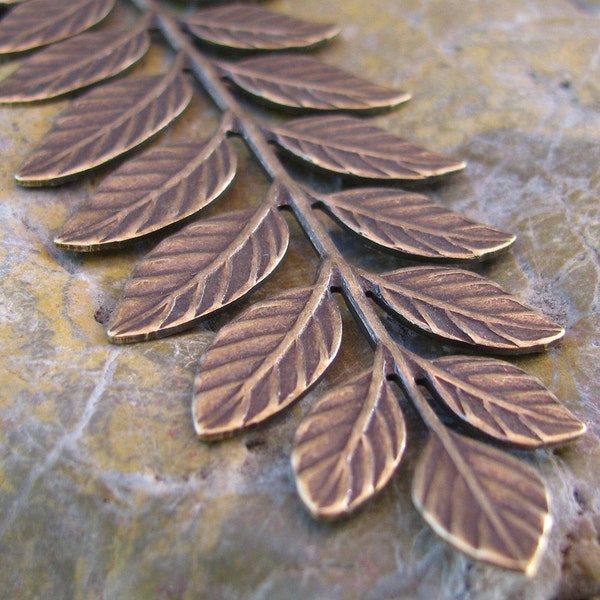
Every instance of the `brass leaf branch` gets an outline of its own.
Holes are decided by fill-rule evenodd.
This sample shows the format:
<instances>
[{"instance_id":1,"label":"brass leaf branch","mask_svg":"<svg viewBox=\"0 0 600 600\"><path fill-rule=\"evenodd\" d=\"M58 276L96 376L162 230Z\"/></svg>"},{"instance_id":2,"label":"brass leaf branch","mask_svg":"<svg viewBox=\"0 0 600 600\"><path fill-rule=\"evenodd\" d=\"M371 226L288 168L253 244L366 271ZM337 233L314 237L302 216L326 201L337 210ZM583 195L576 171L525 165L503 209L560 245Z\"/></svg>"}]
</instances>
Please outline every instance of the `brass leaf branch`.
<instances>
[{"instance_id":1,"label":"brass leaf branch","mask_svg":"<svg viewBox=\"0 0 600 600\"><path fill-rule=\"evenodd\" d=\"M411 400L430 432L416 467L412 487L413 502L435 533L472 558L532 575L541 559L552 521L545 483L533 469L506 452L471 436L527 450L570 441L586 429L538 380L513 365L495 358L452 355L427 360L398 344L386 329L377 307L419 330L463 346L510 354L541 351L564 335L562 329L487 279L462 269L432 264L376 274L356 269L339 251L315 211L322 210L370 244L391 252L437 262L482 259L498 254L513 244L514 236L455 214L419 194L388 186L390 182L422 180L463 169L464 163L423 149L343 112L367 112L405 102L409 94L370 83L308 57L275 53L228 62L212 59L192 42L190 34L223 48L277 50L308 47L331 39L339 30L334 26L305 23L252 5L232 4L205 9L185 18L153 0L129 0L145 17L131 32L107 31L83 33L111 10L113 2L82 0L67 8L56 0L27 0L0 23L0 41L6 52L27 49L66 39L33 56L0 86L2 102L22 102L58 96L116 75L136 62L149 47L148 28L156 27L177 54L170 71L163 76L121 78L94 89L75 101L15 176L20 185L53 185L71 179L133 149L171 123L185 109L193 94L184 67L191 72L224 115L212 139L154 147L128 160L100 185L92 199L70 218L54 243L68 250L88 251L115 247L182 221L191 221L162 240L134 269L107 333L115 344L144 340L178 332L249 294L276 269L287 251L289 232L279 209L290 209L320 258L320 270L313 286L283 291L249 307L219 331L202 359L194 386L193 419L199 438L212 440L264 421L307 392L329 368L341 344L342 321L334 293L341 294L374 349L373 365L319 398L297 430L292 459L299 496L315 517L334 518L354 511L387 484L400 463L406 442L405 421L392 382ZM227 136L240 135L272 182L268 196L258 207L189 220L226 190L236 172L236 157ZM324 194L297 181L285 168L275 147L315 169L371 181L371 186ZM280 106L327 113L296 118L274 128L265 127L237 101L223 77L244 92ZM461 427L461 434L441 417L448 413ZM53 65L61 76L50 80L46 72ZM19 36L9 32L10 23L20 23ZM44 21L42 7L56 10Z\"/></svg>"},{"instance_id":2,"label":"brass leaf branch","mask_svg":"<svg viewBox=\"0 0 600 600\"><path fill-rule=\"evenodd\" d=\"M328 279L330 288L340 291L376 349L376 361L369 376L378 379L377 388L357 393L355 399L360 415L352 425L353 443L345 439L343 445L331 431L348 417L322 408L343 394L335 389L318 403L298 431L293 458L299 493L307 506L316 516L335 517L355 509L386 484L400 461L404 444L403 419L397 403L390 403L388 391L383 401L379 389L389 377L396 379L415 406L430 430L430 439L418 465L413 484L413 500L425 519L437 533L461 550L479 560L530 573L535 571L545 545L551 519L544 484L534 471L503 452L449 432L428 401L418 383L434 381L439 367L399 346L388 334L365 292L369 289L339 251L314 213L312 194L299 185L285 170L269 142L274 137L255 123L223 84L216 69L190 42L173 19L161 12L152 0L136 0L137 5L157 12L159 26L176 50L185 52L193 71L217 105L233 115L236 128L270 177L285 193L271 195L282 206L290 207L323 262L320 280ZM211 395L215 382L205 383L206 362L201 367L194 400L195 424L200 437L211 438L257 422L288 404L290 393L259 415L245 403L235 420L224 410L226 425L215 407L224 402L223 397ZM533 443L527 435L523 441L506 429L504 440L534 447L539 440L562 441L581 435L582 424L562 409L546 391L544 400L566 417L567 424L555 413L543 422L553 428L565 424L565 436L552 439L531 426ZM514 343L513 350L537 349L558 339L563 332L548 321L527 311L527 320L536 332L536 341L527 349L527 340ZM526 407L510 400L505 393L502 403L515 419L526 422L530 419ZM480 362L468 360L467 376L481 373ZM454 399L459 395L434 386L432 390ZM321 469L322 463L331 463L331 456L337 457L337 468ZM527 376L513 367L507 366L516 380ZM497 474L496 489L487 482L493 472ZM311 425L320 413L322 418L315 433ZM385 427L385 433L371 423L378 419ZM440 168L436 174L455 169L456 165ZM218 423L218 427L206 428L208 419ZM482 425L471 419L471 425L485 431ZM447 485L441 486L439 480L441 470ZM507 493L507 479L511 479L512 492ZM318 447L324 440L327 445L325 453ZM334 359L331 352L325 356L325 362ZM539 335L544 328L550 329L547 336ZM339 443L327 444L332 437Z\"/></svg>"}]
</instances>

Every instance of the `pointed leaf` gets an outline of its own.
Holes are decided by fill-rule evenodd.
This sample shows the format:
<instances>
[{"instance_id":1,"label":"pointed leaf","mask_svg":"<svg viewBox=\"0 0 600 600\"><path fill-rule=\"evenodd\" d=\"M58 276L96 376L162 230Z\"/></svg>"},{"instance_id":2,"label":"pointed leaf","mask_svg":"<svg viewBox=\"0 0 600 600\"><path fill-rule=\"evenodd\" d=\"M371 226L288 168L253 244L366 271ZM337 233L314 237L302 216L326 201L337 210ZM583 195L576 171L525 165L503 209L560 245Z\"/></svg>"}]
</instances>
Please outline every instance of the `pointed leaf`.
<instances>
[{"instance_id":1,"label":"pointed leaf","mask_svg":"<svg viewBox=\"0 0 600 600\"><path fill-rule=\"evenodd\" d=\"M497 253L507 248L515 240L514 236L490 227L476 223L446 209L422 195L395 189L375 188L358 188L321 197L327 210L345 226L370 242L382 248L425 258L447 260L484 258Z\"/></svg>"},{"instance_id":2,"label":"pointed leaf","mask_svg":"<svg viewBox=\"0 0 600 600\"><path fill-rule=\"evenodd\" d=\"M449 356L429 361L425 374L432 391L460 418L470 425L500 441L528 448L536 448L547 445L561 443L574 439L585 432L585 425L561 405L553 394L545 388L540 381L512 364L489 358L461 356Z\"/></svg>"},{"instance_id":3,"label":"pointed leaf","mask_svg":"<svg viewBox=\"0 0 600 600\"><path fill-rule=\"evenodd\" d=\"M9 53L27 50L55 42L75 35L91 27L108 15L114 4L114 0L69 0L68 2L60 0L28 0L10 11L0 22L0 53Z\"/></svg>"},{"instance_id":4,"label":"pointed leaf","mask_svg":"<svg viewBox=\"0 0 600 600\"><path fill-rule=\"evenodd\" d=\"M33 101L52 98L73 91L116 75L134 64L148 51L150 40L145 24L130 31L120 31L109 30L82 34L71 39L53 45L35 54L23 62L21 67L0 83L0 102L4 103Z\"/></svg>"},{"instance_id":5,"label":"pointed leaf","mask_svg":"<svg viewBox=\"0 0 600 600\"><path fill-rule=\"evenodd\" d=\"M313 515L320 517L334 517L349 513L369 499L389 481L400 462L405 444L405 424L397 399L385 377L381 353L377 352L374 368L358 375L343 385L331 390L315 404L298 429L292 459L298 491L303 501Z\"/></svg>"},{"instance_id":6,"label":"pointed leaf","mask_svg":"<svg viewBox=\"0 0 600 600\"><path fill-rule=\"evenodd\" d=\"M471 345L482 346L506 353L523 353L541 350L562 337L564 330L508 294L499 286L486 278L465 270L428 266L401 269L380 275L363 273L364 280L372 286L375 297L394 313L405 319L409 324L446 339Z\"/></svg>"},{"instance_id":7,"label":"pointed leaf","mask_svg":"<svg viewBox=\"0 0 600 600\"><path fill-rule=\"evenodd\" d=\"M230 48L258 50L278 50L313 46L335 37L339 32L339 28L333 25L310 23L276 13L255 5L238 3L233 3L223 6L210 8L199 11L185 20L186 26L192 34L205 41Z\"/></svg>"},{"instance_id":8,"label":"pointed leaf","mask_svg":"<svg viewBox=\"0 0 600 600\"><path fill-rule=\"evenodd\" d=\"M288 243L287 225L281 215L267 204L257 212L249 209L228 213L190 224L164 240L138 265L126 286L108 332L111 342L122 343L144 340L167 335L191 326L202 317L214 312L241 298L272 273L283 257Z\"/></svg>"},{"instance_id":9,"label":"pointed leaf","mask_svg":"<svg viewBox=\"0 0 600 600\"><path fill-rule=\"evenodd\" d=\"M274 129L275 138L279 145L294 156L323 169L352 176L382 180L418 180L433 176L438 176L464 168L464 163L425 150L356 118L343 115L334 115L299 118L288 122L284 125Z\"/></svg>"},{"instance_id":10,"label":"pointed leaf","mask_svg":"<svg viewBox=\"0 0 600 600\"><path fill-rule=\"evenodd\" d=\"M334 359L341 341L341 318L338 307L329 290L329 275L321 278L314 287L289 290L252 306L219 332L201 362L195 385L193 405L193 417L196 431L202 439L221 437L243 428L263 421L281 410L304 393L317 381Z\"/></svg>"},{"instance_id":11,"label":"pointed leaf","mask_svg":"<svg viewBox=\"0 0 600 600\"><path fill-rule=\"evenodd\" d=\"M91 199L68 220L55 242L59 246L70 250L87 251L109 248L151 233L188 217L206 206L222 194L234 178L236 167L236 155L226 138L220 134L211 140L172 144L154 148L125 163L101 184Z\"/></svg>"},{"instance_id":12,"label":"pointed leaf","mask_svg":"<svg viewBox=\"0 0 600 600\"><path fill-rule=\"evenodd\" d=\"M58 117L53 128L29 158L24 163L15 177L18 183L27 186L57 184L103 164L144 142L171 122L185 109L192 97L192 89L177 62L166 75L123 79L105 84L83 95Z\"/></svg>"},{"instance_id":13,"label":"pointed leaf","mask_svg":"<svg viewBox=\"0 0 600 600\"><path fill-rule=\"evenodd\" d=\"M545 546L551 523L547 495L543 482L533 469L506 453L471 439L445 431L443 442L435 433L431 435L415 471L412 489L413 502L429 525L445 540L472 558L505 568L522 571L530 575L535 573Z\"/></svg>"},{"instance_id":14,"label":"pointed leaf","mask_svg":"<svg viewBox=\"0 0 600 600\"><path fill-rule=\"evenodd\" d=\"M295 54L277 54L250 58L223 65L225 72L234 83L247 92L263 100L287 107L304 109L370 111L394 106L408 100L410 96L406 93L371 83L313 58Z\"/></svg>"}]
</instances>

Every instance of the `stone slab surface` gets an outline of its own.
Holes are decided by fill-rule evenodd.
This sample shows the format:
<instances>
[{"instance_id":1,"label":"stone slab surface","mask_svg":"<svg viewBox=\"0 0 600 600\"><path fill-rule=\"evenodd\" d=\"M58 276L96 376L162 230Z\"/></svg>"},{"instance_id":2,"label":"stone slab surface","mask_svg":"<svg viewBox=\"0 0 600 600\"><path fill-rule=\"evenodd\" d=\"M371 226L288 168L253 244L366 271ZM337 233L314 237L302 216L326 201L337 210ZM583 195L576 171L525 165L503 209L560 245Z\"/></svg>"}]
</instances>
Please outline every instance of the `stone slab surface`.
<instances>
[{"instance_id":1,"label":"stone slab surface","mask_svg":"<svg viewBox=\"0 0 600 600\"><path fill-rule=\"evenodd\" d=\"M372 122L428 148L466 159L467 171L427 190L436 199L474 219L515 233L519 237L511 253L477 268L567 329L564 341L546 353L514 361L538 377L588 426L588 434L573 444L522 456L538 469L551 492L554 528L537 576L530 578L473 562L440 541L421 520L410 501L410 479L426 434L417 417L409 413L408 451L401 468L385 491L353 517L333 525L313 522L295 494L289 459L294 430L316 397L354 373L358 363L371 361L371 352L348 313L344 315L344 347L333 369L312 393L274 421L224 442L206 445L196 441L190 417L190 394L197 362L216 331L233 313L214 318L193 331L160 341L128 346L110 346L104 328L130 270L152 241L125 251L82 256L56 249L51 242L65 220L113 167L82 181L53 189L20 189L12 175L68 101L0 108L0 528L0 596L4 598L325 599L584 599L600 593L600 316L598 312L600 229L600 2L593 0L329 0L273 0L268 7L304 19L340 23L343 35L320 53L321 59L373 80L410 90L414 98L401 109L375 117ZM286 262L257 298L284 287L312 281L317 263L299 229L290 222L293 236ZM264 196L268 183L240 143L240 174L222 206L240 206ZM206 136L215 128L218 112L199 91L188 113L166 137ZM395 259L370 252L328 223L333 235L352 261L379 269L399 265ZM162 72L170 59L158 46L138 69ZM394 333L425 353L440 349L399 328ZM121 4L110 19L130 23L133 12ZM9 73L17 63L1 62L0 77Z\"/></svg>"}]
</instances>

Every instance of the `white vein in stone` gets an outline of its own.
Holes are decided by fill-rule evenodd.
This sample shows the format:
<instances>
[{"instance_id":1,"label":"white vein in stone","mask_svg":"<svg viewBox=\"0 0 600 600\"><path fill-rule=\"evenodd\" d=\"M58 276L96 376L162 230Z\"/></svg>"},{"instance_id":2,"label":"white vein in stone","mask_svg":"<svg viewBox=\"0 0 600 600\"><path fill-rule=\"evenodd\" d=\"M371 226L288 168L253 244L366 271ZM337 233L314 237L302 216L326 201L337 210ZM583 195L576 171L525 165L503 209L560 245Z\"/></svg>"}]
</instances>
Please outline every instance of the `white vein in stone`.
<instances>
[{"instance_id":1,"label":"white vein in stone","mask_svg":"<svg viewBox=\"0 0 600 600\"><path fill-rule=\"evenodd\" d=\"M99 379L88 398L80 418L75 427L63 436L58 439L53 447L47 455L46 460L33 468L9 509L6 512L4 518L0 524L0 538L4 535L14 521L24 500L40 477L57 463L64 450L75 445L93 416L97 406L105 390L111 383L115 372L120 349L116 348L111 351L102 369Z\"/></svg>"}]
</instances>

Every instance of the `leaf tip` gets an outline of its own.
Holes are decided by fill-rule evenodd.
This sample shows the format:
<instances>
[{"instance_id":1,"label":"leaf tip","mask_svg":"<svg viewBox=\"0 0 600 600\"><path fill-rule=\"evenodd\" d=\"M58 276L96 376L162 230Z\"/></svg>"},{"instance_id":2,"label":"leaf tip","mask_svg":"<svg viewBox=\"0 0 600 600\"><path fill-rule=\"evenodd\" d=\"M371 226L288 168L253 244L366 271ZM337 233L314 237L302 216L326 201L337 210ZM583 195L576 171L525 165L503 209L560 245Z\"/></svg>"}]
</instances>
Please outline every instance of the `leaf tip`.
<instances>
[{"instance_id":1,"label":"leaf tip","mask_svg":"<svg viewBox=\"0 0 600 600\"><path fill-rule=\"evenodd\" d=\"M201 374L196 380L194 393L192 403L192 420L195 432L197 436L201 441L208 442L217 441L229 437L256 423L245 423L234 410L233 414L227 413L224 416L220 411L223 407L223 403L215 401L214 395L211 401L206 402L207 398L204 397L199 382L201 379Z\"/></svg>"},{"instance_id":2,"label":"leaf tip","mask_svg":"<svg viewBox=\"0 0 600 600\"><path fill-rule=\"evenodd\" d=\"M127 339L126 336L111 327L107 331L107 336L110 342L116 344L123 344L127 343L132 340Z\"/></svg>"},{"instance_id":3,"label":"leaf tip","mask_svg":"<svg viewBox=\"0 0 600 600\"><path fill-rule=\"evenodd\" d=\"M550 443L562 444L570 442L586 434L588 429L586 424L569 411L563 407L562 409L565 414L563 418L563 423L567 426L562 436L557 437L556 441L552 440Z\"/></svg>"},{"instance_id":4,"label":"leaf tip","mask_svg":"<svg viewBox=\"0 0 600 600\"><path fill-rule=\"evenodd\" d=\"M332 23L327 24L321 24L320 26L322 30L322 37L321 41L316 43L324 43L329 41L337 37L341 34L342 30L342 26Z\"/></svg>"},{"instance_id":5,"label":"leaf tip","mask_svg":"<svg viewBox=\"0 0 600 600\"><path fill-rule=\"evenodd\" d=\"M53 244L57 247L64 250L71 250L80 251L86 248L80 248L81 245L67 233L63 231L56 236L53 240Z\"/></svg>"},{"instance_id":6,"label":"leaf tip","mask_svg":"<svg viewBox=\"0 0 600 600\"><path fill-rule=\"evenodd\" d=\"M41 187L44 183L33 172L29 172L25 163L18 172L14 174L14 178L17 184L23 187Z\"/></svg>"},{"instance_id":7,"label":"leaf tip","mask_svg":"<svg viewBox=\"0 0 600 600\"><path fill-rule=\"evenodd\" d=\"M182 325L170 327L162 326L157 326L154 322L146 320L147 314L142 312L135 314L132 312L140 307L132 306L125 300L116 310L112 320L107 331L107 336L110 342L114 344L126 344L151 340L158 339L182 330Z\"/></svg>"},{"instance_id":8,"label":"leaf tip","mask_svg":"<svg viewBox=\"0 0 600 600\"><path fill-rule=\"evenodd\" d=\"M514 570L521 570L528 577L532 577L536 574L538 570L547 547L550 533L553 526L553 519L550 513L546 513L542 527L542 532L540 536L538 545L533 554L528 560L523 560L519 568Z\"/></svg>"},{"instance_id":9,"label":"leaf tip","mask_svg":"<svg viewBox=\"0 0 600 600\"><path fill-rule=\"evenodd\" d=\"M74 175L69 172L63 173L46 169L37 164L37 158L35 153L23 162L18 171L14 174L14 178L17 184L23 187L32 187L55 186L64 183Z\"/></svg>"},{"instance_id":10,"label":"leaf tip","mask_svg":"<svg viewBox=\"0 0 600 600\"><path fill-rule=\"evenodd\" d=\"M295 475L295 486L299 497L304 507L313 518L320 521L332 521L341 517L349 515L357 507L349 505L346 498L337 498L337 501L326 503L320 502L318 497L316 497L307 479L301 475L304 468L303 459L305 459L302 452L298 449L298 433L297 431L295 445L291 457L292 470Z\"/></svg>"},{"instance_id":11,"label":"leaf tip","mask_svg":"<svg viewBox=\"0 0 600 600\"><path fill-rule=\"evenodd\" d=\"M573 418L578 422L577 433L574 437L579 437L584 435L587 433L588 429L587 425L576 417Z\"/></svg>"},{"instance_id":12,"label":"leaf tip","mask_svg":"<svg viewBox=\"0 0 600 600\"><path fill-rule=\"evenodd\" d=\"M556 333L551 338L549 342L551 344L556 342L563 338L566 332L566 331L563 327L556 325Z\"/></svg>"},{"instance_id":13,"label":"leaf tip","mask_svg":"<svg viewBox=\"0 0 600 600\"><path fill-rule=\"evenodd\" d=\"M497 230L499 233L503 234L503 238L495 247L490 247L487 251L482 253L478 258L483 259L491 258L509 249L513 245L517 238L514 234Z\"/></svg>"},{"instance_id":14,"label":"leaf tip","mask_svg":"<svg viewBox=\"0 0 600 600\"><path fill-rule=\"evenodd\" d=\"M457 172L464 170L467 166L467 162L463 160L459 160L453 161L450 159L447 165L443 165L432 174L434 176L439 176L452 173Z\"/></svg>"},{"instance_id":15,"label":"leaf tip","mask_svg":"<svg viewBox=\"0 0 600 600\"><path fill-rule=\"evenodd\" d=\"M349 514L350 510L340 510L338 505L323 506L316 501L300 479L296 478L296 489L302 503L312 518L319 521L334 521L334 520ZM293 462L293 455L292 458L292 464L295 473L296 467Z\"/></svg>"},{"instance_id":16,"label":"leaf tip","mask_svg":"<svg viewBox=\"0 0 600 600\"><path fill-rule=\"evenodd\" d=\"M539 319L541 323L546 325L544 338L540 335L539 339L530 340L529 344L524 344L521 349L521 353L526 353L541 352L557 344L565 336L566 330L561 326L550 320L540 315Z\"/></svg>"},{"instance_id":17,"label":"leaf tip","mask_svg":"<svg viewBox=\"0 0 600 600\"><path fill-rule=\"evenodd\" d=\"M114 344L125 344L148 340L157 337L153 332L143 331L138 328L137 329L127 322L126 318L121 317L118 307L117 312L107 330L107 336L110 342Z\"/></svg>"},{"instance_id":18,"label":"leaf tip","mask_svg":"<svg viewBox=\"0 0 600 600\"><path fill-rule=\"evenodd\" d=\"M103 244L98 240L82 238L68 232L62 232L53 239L53 244L60 249L74 252L89 253L97 251L111 249L119 246L116 244Z\"/></svg>"},{"instance_id":19,"label":"leaf tip","mask_svg":"<svg viewBox=\"0 0 600 600\"><path fill-rule=\"evenodd\" d=\"M393 104L391 104L392 107L407 102L412 99L412 94L408 92L398 90L396 95L394 99L393 100Z\"/></svg>"},{"instance_id":20,"label":"leaf tip","mask_svg":"<svg viewBox=\"0 0 600 600\"><path fill-rule=\"evenodd\" d=\"M216 429L206 425L202 420L197 417L196 412L196 401L192 405L193 422L196 435L202 441L208 442L215 441L225 438L229 435L233 435L234 431L228 431L217 428Z\"/></svg>"}]
</instances>

